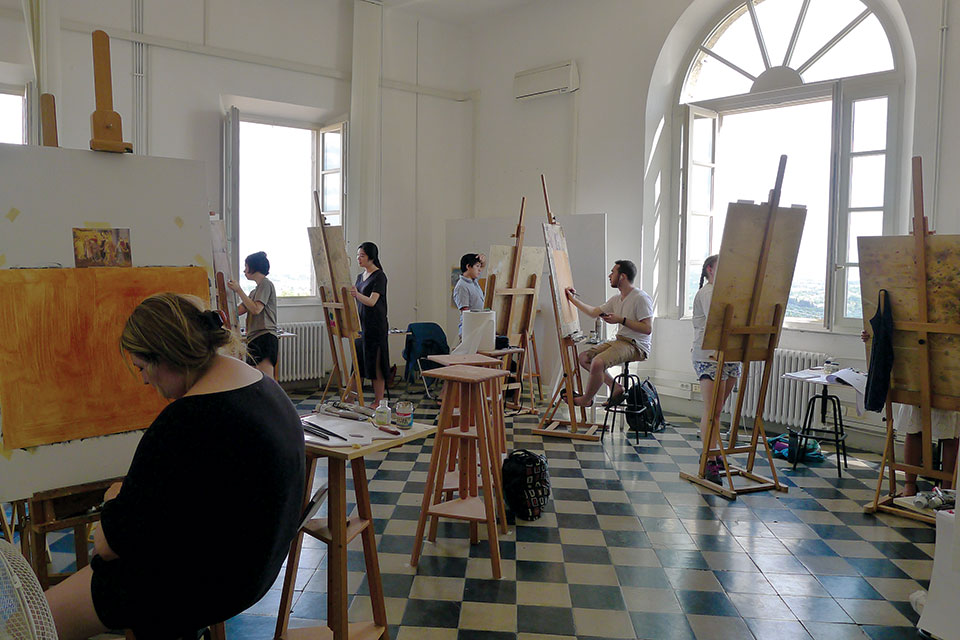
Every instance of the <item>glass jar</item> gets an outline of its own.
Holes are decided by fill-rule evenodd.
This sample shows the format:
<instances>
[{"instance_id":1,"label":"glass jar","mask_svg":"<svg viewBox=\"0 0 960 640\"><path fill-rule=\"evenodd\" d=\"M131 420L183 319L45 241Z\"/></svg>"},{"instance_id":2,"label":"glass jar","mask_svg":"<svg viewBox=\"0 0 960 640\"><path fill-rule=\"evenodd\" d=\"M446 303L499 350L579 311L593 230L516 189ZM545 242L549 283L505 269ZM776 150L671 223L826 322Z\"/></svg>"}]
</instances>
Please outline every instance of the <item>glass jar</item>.
<instances>
[{"instance_id":1,"label":"glass jar","mask_svg":"<svg viewBox=\"0 0 960 640\"><path fill-rule=\"evenodd\" d=\"M389 426L391 422L391 410L388 405L386 399L382 399L375 411L374 416L374 423L380 426Z\"/></svg>"},{"instance_id":2,"label":"glass jar","mask_svg":"<svg viewBox=\"0 0 960 640\"><path fill-rule=\"evenodd\" d=\"M413 411L414 407L412 402L406 401L400 401L395 405L396 415L396 426L404 428L411 428L413 421Z\"/></svg>"}]
</instances>

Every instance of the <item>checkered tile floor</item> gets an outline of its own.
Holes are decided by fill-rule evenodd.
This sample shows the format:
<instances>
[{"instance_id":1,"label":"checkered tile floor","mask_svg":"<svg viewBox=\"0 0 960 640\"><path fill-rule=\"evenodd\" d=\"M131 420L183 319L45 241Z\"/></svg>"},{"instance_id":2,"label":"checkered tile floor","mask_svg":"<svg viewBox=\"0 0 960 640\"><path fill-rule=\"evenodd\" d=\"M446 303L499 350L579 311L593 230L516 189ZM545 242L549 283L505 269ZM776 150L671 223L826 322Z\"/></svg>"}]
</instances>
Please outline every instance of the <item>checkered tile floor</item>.
<instances>
[{"instance_id":1,"label":"checkered tile floor","mask_svg":"<svg viewBox=\"0 0 960 640\"><path fill-rule=\"evenodd\" d=\"M823 464L792 469L783 461L776 461L781 481L791 488L787 494L768 492L745 495L731 503L678 478L679 469L695 471L700 446L696 418L669 415L670 427L637 443L620 432L608 433L603 444L533 436L536 417L508 417L509 449L526 448L547 455L553 494L544 517L532 522L510 522L510 533L500 539L504 579L492 581L487 542L471 547L466 523L442 521L437 544L424 543L424 556L416 569L408 565L433 439L406 445L366 459L391 638L398 640L532 640L536 638L777 639L917 638L916 617L907 599L912 592L929 586L935 535L933 527L892 516L863 514L862 507L872 496L879 456L853 453L840 480L832 453ZM291 626L315 626L326 617L326 549L307 536L298 574ZM226 624L230 640L272 638L283 576L263 600ZM351 545L348 558L351 620L370 619L370 606L359 537ZM434 421L439 407L412 387L410 392L393 389L393 399L414 399L418 421ZM319 395L290 394L301 411L313 409Z\"/></svg>"}]
</instances>

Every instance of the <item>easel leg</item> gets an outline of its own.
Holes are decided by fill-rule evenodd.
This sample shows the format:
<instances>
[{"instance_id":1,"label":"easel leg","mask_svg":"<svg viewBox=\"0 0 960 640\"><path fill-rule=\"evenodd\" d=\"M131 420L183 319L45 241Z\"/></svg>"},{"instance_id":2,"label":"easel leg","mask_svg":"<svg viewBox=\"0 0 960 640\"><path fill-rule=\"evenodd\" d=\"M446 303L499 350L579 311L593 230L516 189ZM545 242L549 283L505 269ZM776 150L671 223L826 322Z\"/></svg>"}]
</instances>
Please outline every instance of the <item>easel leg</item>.
<instances>
[{"instance_id":1,"label":"easel leg","mask_svg":"<svg viewBox=\"0 0 960 640\"><path fill-rule=\"evenodd\" d=\"M6 540L12 544L14 540L12 531L9 524L5 514L4 508L4 504L0 502L0 528L2 528L2 534Z\"/></svg>"},{"instance_id":2,"label":"easel leg","mask_svg":"<svg viewBox=\"0 0 960 640\"><path fill-rule=\"evenodd\" d=\"M291 545L286 565L276 628L274 637L279 639L286 633L288 626L293 603L299 560L302 550L302 543L304 534L301 529L296 535ZM312 458L307 466L304 500L302 507L304 510L312 497L314 480L319 458Z\"/></svg>"},{"instance_id":3,"label":"easel leg","mask_svg":"<svg viewBox=\"0 0 960 640\"><path fill-rule=\"evenodd\" d=\"M389 640L389 633L386 629L388 623L385 609L384 594L378 560L374 527L364 461L362 457L351 461L358 512L359 517L371 523L361 533L368 584L374 621L376 625L384 627L384 633L381 640Z\"/></svg>"},{"instance_id":4,"label":"easel leg","mask_svg":"<svg viewBox=\"0 0 960 640\"><path fill-rule=\"evenodd\" d=\"M328 526L330 531L331 541L328 547L328 626L331 630L335 640L348 640L348 624L347 555L347 524L345 464L344 460L328 457L330 491L328 500Z\"/></svg>"}]
</instances>

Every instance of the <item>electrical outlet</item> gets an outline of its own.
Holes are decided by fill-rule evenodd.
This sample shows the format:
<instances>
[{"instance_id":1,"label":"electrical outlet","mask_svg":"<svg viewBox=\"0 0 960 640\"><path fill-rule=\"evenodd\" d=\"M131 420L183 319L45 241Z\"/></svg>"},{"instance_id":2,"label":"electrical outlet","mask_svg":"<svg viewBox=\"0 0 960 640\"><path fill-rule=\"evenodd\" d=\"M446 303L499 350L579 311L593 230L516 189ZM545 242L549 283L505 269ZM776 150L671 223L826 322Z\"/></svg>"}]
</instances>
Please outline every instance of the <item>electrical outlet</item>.
<instances>
[{"instance_id":1,"label":"electrical outlet","mask_svg":"<svg viewBox=\"0 0 960 640\"><path fill-rule=\"evenodd\" d=\"M691 383L684 382L680 382L679 384L679 388L683 390L690 390L691 388Z\"/></svg>"},{"instance_id":2,"label":"electrical outlet","mask_svg":"<svg viewBox=\"0 0 960 640\"><path fill-rule=\"evenodd\" d=\"M694 393L700 393L701 389L699 383L693 383L691 386L691 391Z\"/></svg>"}]
</instances>

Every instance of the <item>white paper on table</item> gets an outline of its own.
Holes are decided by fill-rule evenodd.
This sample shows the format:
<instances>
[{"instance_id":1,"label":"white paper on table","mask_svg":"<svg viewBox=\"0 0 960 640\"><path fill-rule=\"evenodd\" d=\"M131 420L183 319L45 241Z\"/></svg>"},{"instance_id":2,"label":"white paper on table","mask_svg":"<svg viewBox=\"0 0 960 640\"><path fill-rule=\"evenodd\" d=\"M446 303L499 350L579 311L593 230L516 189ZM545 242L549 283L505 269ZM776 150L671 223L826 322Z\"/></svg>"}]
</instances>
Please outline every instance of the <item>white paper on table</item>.
<instances>
[{"instance_id":1,"label":"white paper on table","mask_svg":"<svg viewBox=\"0 0 960 640\"><path fill-rule=\"evenodd\" d=\"M867 374L852 368L846 368L825 376L827 381L831 383L839 383L846 384L854 388L856 392L856 399L858 415L863 415L865 408L864 399L867 380Z\"/></svg>"}]
</instances>

